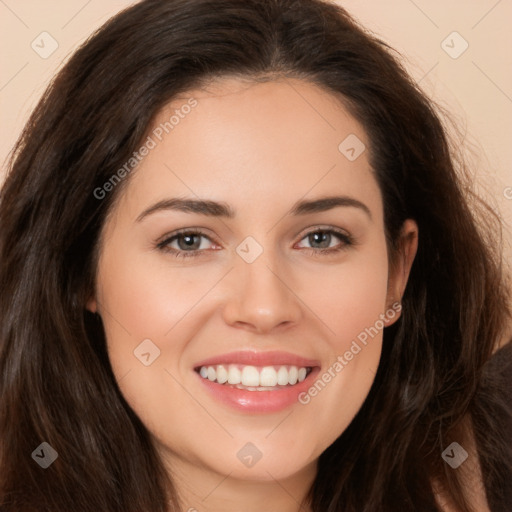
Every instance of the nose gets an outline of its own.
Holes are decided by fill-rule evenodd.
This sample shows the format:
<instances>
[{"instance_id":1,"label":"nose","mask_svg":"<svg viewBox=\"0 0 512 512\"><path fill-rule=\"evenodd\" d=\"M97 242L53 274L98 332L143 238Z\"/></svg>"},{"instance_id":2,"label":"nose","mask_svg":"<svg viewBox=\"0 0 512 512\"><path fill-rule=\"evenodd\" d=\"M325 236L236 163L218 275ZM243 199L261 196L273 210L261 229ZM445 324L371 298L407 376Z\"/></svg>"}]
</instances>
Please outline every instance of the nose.
<instances>
[{"instance_id":1,"label":"nose","mask_svg":"<svg viewBox=\"0 0 512 512\"><path fill-rule=\"evenodd\" d=\"M276 269L275 261L261 256L250 264L240 259L235 265L235 269L231 272L228 297L223 310L223 316L226 323L231 326L245 329L261 334L270 332L276 329L297 324L302 316L301 302L293 290L293 280L288 276L291 273Z\"/></svg>"}]
</instances>

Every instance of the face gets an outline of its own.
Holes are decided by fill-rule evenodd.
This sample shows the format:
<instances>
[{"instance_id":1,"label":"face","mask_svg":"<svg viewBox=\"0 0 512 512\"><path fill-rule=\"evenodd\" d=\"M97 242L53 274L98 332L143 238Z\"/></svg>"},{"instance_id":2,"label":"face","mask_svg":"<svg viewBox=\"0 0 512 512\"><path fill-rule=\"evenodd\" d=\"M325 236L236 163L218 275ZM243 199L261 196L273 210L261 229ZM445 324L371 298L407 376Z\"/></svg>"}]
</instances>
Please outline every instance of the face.
<instances>
[{"instance_id":1,"label":"face","mask_svg":"<svg viewBox=\"0 0 512 512\"><path fill-rule=\"evenodd\" d=\"M95 295L87 306L102 315L112 367L125 399L146 426L165 461L178 472L193 471L257 480L284 479L296 474L314 474L317 458L348 426L368 394L379 363L383 328L398 319L400 300L415 250L415 225L409 221L404 227L404 254L397 271L391 275L386 246L381 193L368 162L369 141L360 124L348 114L336 97L307 82L295 81L252 84L226 79L174 99L156 118L146 141L148 150L126 184L103 229Z\"/></svg>"}]
</instances>

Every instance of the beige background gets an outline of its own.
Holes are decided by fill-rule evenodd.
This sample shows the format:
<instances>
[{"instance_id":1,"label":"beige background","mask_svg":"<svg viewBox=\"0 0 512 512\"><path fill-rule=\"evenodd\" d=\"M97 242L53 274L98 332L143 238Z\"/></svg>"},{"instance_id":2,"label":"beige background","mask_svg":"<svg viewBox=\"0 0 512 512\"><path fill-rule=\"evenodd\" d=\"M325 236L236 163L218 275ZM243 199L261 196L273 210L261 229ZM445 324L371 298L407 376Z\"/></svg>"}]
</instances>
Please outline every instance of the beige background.
<instances>
[{"instance_id":1,"label":"beige background","mask_svg":"<svg viewBox=\"0 0 512 512\"><path fill-rule=\"evenodd\" d=\"M404 56L404 63L413 77L430 96L453 113L466 136L466 142L472 149L471 159L480 183L488 193L488 197L500 212L507 224L507 259L512 260L512 158L512 30L512 2L508 0L395 0L379 1L339 0L341 4L364 25L398 50ZM81 42L112 15L133 3L125 0L0 0L0 117L1 121L0 154L3 176L7 156L31 110L56 70ZM43 54L52 50L52 44L59 46L49 57Z\"/></svg>"}]
</instances>

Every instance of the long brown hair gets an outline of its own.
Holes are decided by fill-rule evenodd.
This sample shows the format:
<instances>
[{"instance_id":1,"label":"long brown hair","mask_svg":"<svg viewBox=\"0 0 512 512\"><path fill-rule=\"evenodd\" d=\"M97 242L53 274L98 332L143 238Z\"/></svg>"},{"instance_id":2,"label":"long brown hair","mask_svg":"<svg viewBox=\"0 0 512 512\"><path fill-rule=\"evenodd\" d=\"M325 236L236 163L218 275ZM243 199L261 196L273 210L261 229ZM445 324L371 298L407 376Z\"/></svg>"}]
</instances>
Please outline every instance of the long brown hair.
<instances>
[{"instance_id":1,"label":"long brown hair","mask_svg":"<svg viewBox=\"0 0 512 512\"><path fill-rule=\"evenodd\" d=\"M436 480L461 511L471 511L465 480L445 463L440 454L454 440L464 446L467 418L471 421L489 502L495 511L509 509L512 453L505 429L510 414L499 372L485 370L498 340L503 336L512 312L501 259L499 217L468 189L464 167L455 164L444 126L431 101L420 91L385 44L364 31L340 6L317 0L144 0L111 19L74 54L46 91L16 145L0 200L0 502L3 511L148 512L179 510L179 500L152 444L148 431L122 397L109 364L101 321L84 308L93 290L99 236L106 217L129 176L101 200L93 192L109 180L138 147L156 113L175 95L228 74L258 81L292 78L305 79L338 96L368 133L370 162L383 196L389 253L395 258L399 229L407 217L417 220L420 236L419 247L404 297L402 319L385 330L381 362L370 393L353 422L320 457L318 474L308 496L314 512L437 511L431 483ZM44 470L30 456L43 441L58 452L58 459Z\"/></svg>"}]
</instances>

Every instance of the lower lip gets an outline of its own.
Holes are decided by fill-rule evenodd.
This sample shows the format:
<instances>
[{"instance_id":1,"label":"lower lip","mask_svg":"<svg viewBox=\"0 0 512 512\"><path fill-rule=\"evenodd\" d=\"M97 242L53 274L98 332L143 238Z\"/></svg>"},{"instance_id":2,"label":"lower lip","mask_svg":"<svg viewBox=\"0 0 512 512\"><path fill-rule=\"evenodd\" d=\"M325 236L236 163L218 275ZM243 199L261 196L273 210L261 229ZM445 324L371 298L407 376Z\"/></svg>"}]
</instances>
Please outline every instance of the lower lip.
<instances>
[{"instance_id":1,"label":"lower lip","mask_svg":"<svg viewBox=\"0 0 512 512\"><path fill-rule=\"evenodd\" d=\"M270 391L250 391L236 388L226 384L218 384L202 377L196 373L208 392L218 401L238 410L249 413L269 413L283 410L298 402L298 396L302 393L308 390L315 377L319 372L321 368L314 368L308 375L305 380L295 385Z\"/></svg>"}]
</instances>

